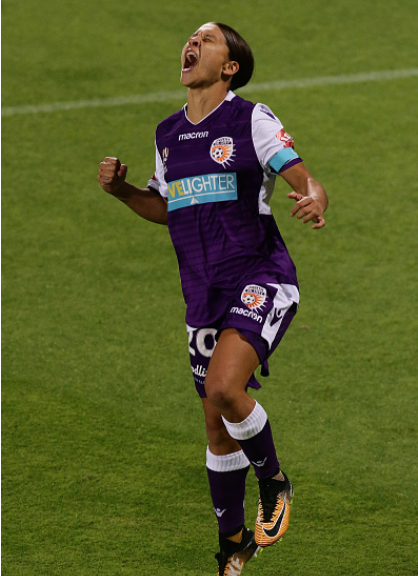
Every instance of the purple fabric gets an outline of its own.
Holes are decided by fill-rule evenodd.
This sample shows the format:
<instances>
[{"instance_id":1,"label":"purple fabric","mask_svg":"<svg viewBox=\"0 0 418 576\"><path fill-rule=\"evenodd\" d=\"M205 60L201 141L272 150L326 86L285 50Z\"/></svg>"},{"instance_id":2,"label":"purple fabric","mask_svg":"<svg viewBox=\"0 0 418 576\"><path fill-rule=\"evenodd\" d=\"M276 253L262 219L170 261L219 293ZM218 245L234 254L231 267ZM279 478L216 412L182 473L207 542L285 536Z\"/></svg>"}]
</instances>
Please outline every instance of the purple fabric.
<instances>
[{"instance_id":1,"label":"purple fabric","mask_svg":"<svg viewBox=\"0 0 418 576\"><path fill-rule=\"evenodd\" d=\"M255 436L247 440L240 440L238 441L243 451L253 466L257 479L263 479L270 478L276 474L280 469L280 465L277 457L269 421L267 421L262 431Z\"/></svg>"},{"instance_id":2,"label":"purple fabric","mask_svg":"<svg viewBox=\"0 0 418 576\"><path fill-rule=\"evenodd\" d=\"M270 349L267 342L261 335L262 325L250 319L243 316L229 314L225 319L221 318L210 326L195 330L189 334L189 349L191 368L195 383L196 390L201 398L205 398L206 394L204 386L205 382L205 378L212 353L216 344L216 340L222 330L226 328L235 328L244 336L248 339L256 351L260 359L261 367L261 375L264 377L269 376L268 359L280 342L284 335L296 312L297 307L295 303L286 313L283 319L279 330ZM253 374L248 381L248 386L254 389L259 389L261 385ZM267 314L271 308L267 308L266 310Z\"/></svg>"},{"instance_id":3,"label":"purple fabric","mask_svg":"<svg viewBox=\"0 0 418 576\"><path fill-rule=\"evenodd\" d=\"M248 278L257 278L259 274L275 275L280 283L297 285L296 270L272 216L259 216L259 195L263 180L263 171L259 163L252 138L251 118L255 105L237 96L230 101L226 99L215 111L200 122L198 128L201 137L194 139L182 139L183 134L190 132L192 126L183 109L163 121L157 128L156 141L160 157L167 157L165 179L167 183L208 175L221 175L225 182L230 177L236 181L238 199L193 204L168 212L168 227L177 256L186 308L186 321L189 326L203 326L211 324L225 313L230 299L238 286L246 282ZM216 162L212 154L215 143L226 137L233 141L233 153L227 163Z\"/></svg>"},{"instance_id":4,"label":"purple fabric","mask_svg":"<svg viewBox=\"0 0 418 576\"><path fill-rule=\"evenodd\" d=\"M279 170L279 174L280 174L285 171L289 168L301 162L303 162L303 161L300 157L292 160L291 160L282 166L283 167Z\"/></svg>"},{"instance_id":5,"label":"purple fabric","mask_svg":"<svg viewBox=\"0 0 418 576\"><path fill-rule=\"evenodd\" d=\"M226 472L217 472L207 468L210 490L214 508L217 518L220 533L234 533L235 530L240 528L244 523L245 482L249 467L243 469Z\"/></svg>"}]
</instances>

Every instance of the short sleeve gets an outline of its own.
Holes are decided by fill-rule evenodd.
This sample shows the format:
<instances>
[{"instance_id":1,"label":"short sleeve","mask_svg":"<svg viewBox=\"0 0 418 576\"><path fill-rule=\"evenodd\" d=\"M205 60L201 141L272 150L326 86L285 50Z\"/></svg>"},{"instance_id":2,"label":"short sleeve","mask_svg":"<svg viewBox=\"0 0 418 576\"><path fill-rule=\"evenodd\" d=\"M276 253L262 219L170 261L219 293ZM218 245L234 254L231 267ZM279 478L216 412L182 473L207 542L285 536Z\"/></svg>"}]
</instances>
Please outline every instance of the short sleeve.
<instances>
[{"instance_id":1,"label":"short sleeve","mask_svg":"<svg viewBox=\"0 0 418 576\"><path fill-rule=\"evenodd\" d=\"M152 177L148 180L147 187L150 188L156 192L159 193L159 188L160 188L155 172Z\"/></svg>"},{"instance_id":2,"label":"short sleeve","mask_svg":"<svg viewBox=\"0 0 418 576\"><path fill-rule=\"evenodd\" d=\"M294 143L292 137L286 133L280 121L266 105L262 104L256 104L253 111L252 118L252 134L254 145L258 159L261 165L266 172L271 172L278 173L283 169L285 165L291 162L301 161L298 155L294 150Z\"/></svg>"},{"instance_id":3,"label":"short sleeve","mask_svg":"<svg viewBox=\"0 0 418 576\"><path fill-rule=\"evenodd\" d=\"M156 170L153 176L148 182L148 186L159 193L162 197L167 198L168 196L167 184L166 184L164 176L164 165L157 147L156 145Z\"/></svg>"}]
</instances>

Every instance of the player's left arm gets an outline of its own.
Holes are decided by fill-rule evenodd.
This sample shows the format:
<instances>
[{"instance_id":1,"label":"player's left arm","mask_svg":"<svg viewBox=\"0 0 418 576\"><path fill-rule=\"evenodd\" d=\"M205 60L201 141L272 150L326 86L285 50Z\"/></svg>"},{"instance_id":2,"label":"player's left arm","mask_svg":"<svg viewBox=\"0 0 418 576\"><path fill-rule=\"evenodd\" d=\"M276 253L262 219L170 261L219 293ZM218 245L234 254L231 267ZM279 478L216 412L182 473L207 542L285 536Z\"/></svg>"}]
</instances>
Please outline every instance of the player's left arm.
<instances>
[{"instance_id":1,"label":"player's left arm","mask_svg":"<svg viewBox=\"0 0 418 576\"><path fill-rule=\"evenodd\" d=\"M280 172L280 174L288 184L295 190L286 196L297 201L290 213L292 217L296 215L298 219L302 219L302 223L313 222L312 227L314 229L322 228L325 224L325 220L323 215L328 206L328 200L327 195L322 185L314 179L302 162L298 162L287 169L284 167Z\"/></svg>"}]
</instances>

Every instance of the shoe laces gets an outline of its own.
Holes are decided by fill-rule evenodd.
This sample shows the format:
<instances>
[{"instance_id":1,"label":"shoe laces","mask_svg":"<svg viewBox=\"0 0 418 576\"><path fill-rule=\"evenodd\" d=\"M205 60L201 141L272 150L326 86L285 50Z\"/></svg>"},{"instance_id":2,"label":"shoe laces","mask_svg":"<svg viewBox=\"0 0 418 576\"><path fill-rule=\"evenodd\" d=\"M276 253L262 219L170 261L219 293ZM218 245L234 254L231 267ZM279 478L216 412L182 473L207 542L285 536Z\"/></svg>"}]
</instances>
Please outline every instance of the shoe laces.
<instances>
[{"instance_id":1,"label":"shoe laces","mask_svg":"<svg viewBox=\"0 0 418 576\"><path fill-rule=\"evenodd\" d=\"M270 522L277 505L278 495L283 492L287 488L288 482L287 480L283 481L269 479L259 481L260 497L260 501L262 513L262 522Z\"/></svg>"}]
</instances>

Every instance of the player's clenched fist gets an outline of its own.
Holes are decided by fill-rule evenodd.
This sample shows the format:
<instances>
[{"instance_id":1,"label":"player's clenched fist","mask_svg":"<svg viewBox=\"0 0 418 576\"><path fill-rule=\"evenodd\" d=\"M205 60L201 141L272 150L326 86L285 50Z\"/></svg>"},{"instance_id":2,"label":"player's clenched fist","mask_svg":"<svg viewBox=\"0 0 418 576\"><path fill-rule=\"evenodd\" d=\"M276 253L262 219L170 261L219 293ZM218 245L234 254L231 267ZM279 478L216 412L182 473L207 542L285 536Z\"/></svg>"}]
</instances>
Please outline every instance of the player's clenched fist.
<instances>
[{"instance_id":1,"label":"player's clenched fist","mask_svg":"<svg viewBox=\"0 0 418 576\"><path fill-rule=\"evenodd\" d=\"M114 195L119 189L125 180L127 172L127 165L121 164L119 158L107 157L100 164L98 180L102 188L107 192Z\"/></svg>"}]
</instances>

